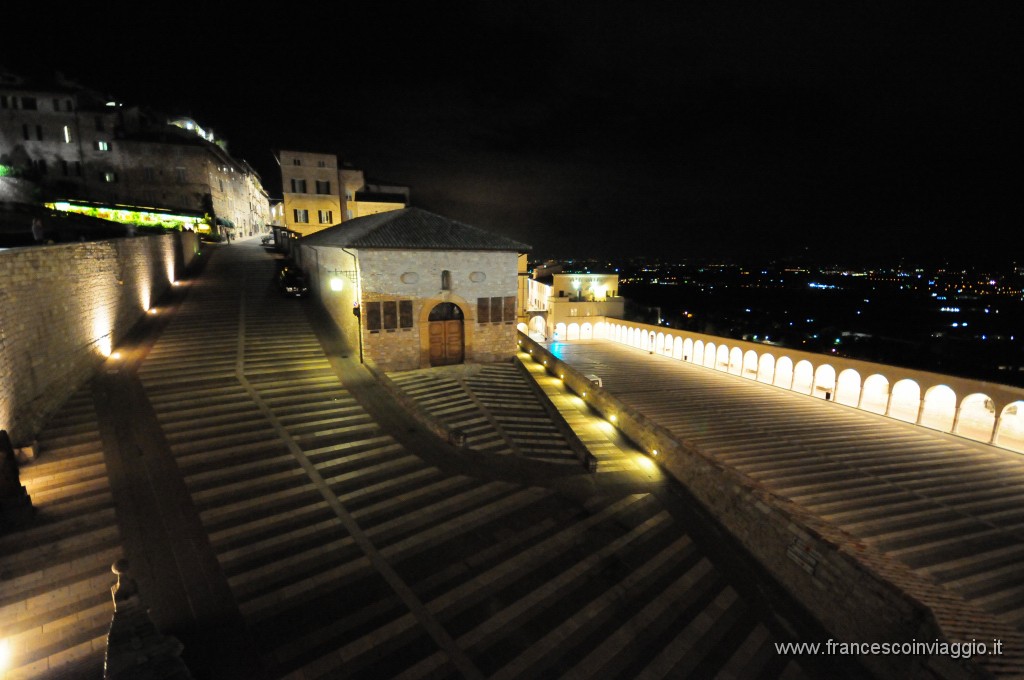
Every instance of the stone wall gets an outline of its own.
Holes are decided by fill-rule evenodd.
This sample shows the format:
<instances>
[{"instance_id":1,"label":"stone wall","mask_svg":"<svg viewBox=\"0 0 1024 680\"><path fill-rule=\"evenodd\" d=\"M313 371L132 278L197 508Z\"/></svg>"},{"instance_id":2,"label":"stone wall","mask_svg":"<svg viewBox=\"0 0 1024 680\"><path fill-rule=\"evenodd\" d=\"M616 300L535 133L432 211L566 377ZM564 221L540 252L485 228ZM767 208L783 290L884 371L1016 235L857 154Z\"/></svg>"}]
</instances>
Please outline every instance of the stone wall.
<instances>
[{"instance_id":1,"label":"stone wall","mask_svg":"<svg viewBox=\"0 0 1024 680\"><path fill-rule=\"evenodd\" d=\"M0 252L0 429L8 429L16 446L31 440L52 413L96 370L117 344L169 288L171 281L182 276L199 252L196 236L192 231L164 235L13 249Z\"/></svg>"},{"instance_id":2,"label":"stone wall","mask_svg":"<svg viewBox=\"0 0 1024 680\"><path fill-rule=\"evenodd\" d=\"M430 312L440 302L450 302L457 305L463 313L465 362L488 362L510 360L516 349L515 311L507 321L480 323L477 316L477 299L516 296L518 283L518 254L514 252L362 249L358 251L361 301L409 300L413 302L413 329L373 333L367 331L365 313L362 320L364 354L384 370L404 370L429 366L429 339L426 331ZM443 289L442 276L445 271L449 272L449 289Z\"/></svg>"}]
</instances>

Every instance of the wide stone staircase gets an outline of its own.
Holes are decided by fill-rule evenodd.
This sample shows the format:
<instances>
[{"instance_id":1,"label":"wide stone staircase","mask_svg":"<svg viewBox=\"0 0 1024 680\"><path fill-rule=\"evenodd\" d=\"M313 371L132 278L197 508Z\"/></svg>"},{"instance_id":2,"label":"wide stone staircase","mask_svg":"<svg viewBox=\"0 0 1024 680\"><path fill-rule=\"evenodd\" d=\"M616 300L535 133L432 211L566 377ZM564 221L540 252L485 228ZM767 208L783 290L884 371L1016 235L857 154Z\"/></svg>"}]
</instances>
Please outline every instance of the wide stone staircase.
<instances>
[{"instance_id":1,"label":"wide stone staircase","mask_svg":"<svg viewBox=\"0 0 1024 680\"><path fill-rule=\"evenodd\" d=\"M269 286L272 264L262 250L241 245L220 249L142 362L138 376L224 578L269 677L309 678L594 678L815 678L803 659L776 654L774 643L793 640L752 583L737 578L728 561L743 558L696 538L692 518L642 488L563 494L556 483L533 487L473 469L433 465L382 428L340 380L311 326L304 301L280 299ZM83 389L43 433L41 459L22 472L41 514L32 528L0 538L3 564L0 617L18 664L8 677L100 677L104 637L111 613L109 564L122 553L89 393ZM495 449L532 458L534 445L551 434L535 411L525 409L518 368L505 365L486 367L457 386L501 428L503 443ZM538 446L535 460L548 462L559 457Z\"/></svg>"},{"instance_id":2,"label":"wide stone staircase","mask_svg":"<svg viewBox=\"0 0 1024 680\"><path fill-rule=\"evenodd\" d=\"M579 459L539 401L527 378L513 365L506 362L484 365L435 368L388 373L388 377L433 417L453 430L465 433L467 447L474 450L580 467Z\"/></svg>"},{"instance_id":3,"label":"wide stone staircase","mask_svg":"<svg viewBox=\"0 0 1024 680\"><path fill-rule=\"evenodd\" d=\"M102 678L105 638L113 610L109 588L116 579L109 567L122 553L122 545L108 479L90 385L78 390L50 421L40 435L38 459L21 467L21 479L38 513L30 526L0 536L0 638L6 641L9 658L4 679L12 680L23 678Z\"/></svg>"}]
</instances>

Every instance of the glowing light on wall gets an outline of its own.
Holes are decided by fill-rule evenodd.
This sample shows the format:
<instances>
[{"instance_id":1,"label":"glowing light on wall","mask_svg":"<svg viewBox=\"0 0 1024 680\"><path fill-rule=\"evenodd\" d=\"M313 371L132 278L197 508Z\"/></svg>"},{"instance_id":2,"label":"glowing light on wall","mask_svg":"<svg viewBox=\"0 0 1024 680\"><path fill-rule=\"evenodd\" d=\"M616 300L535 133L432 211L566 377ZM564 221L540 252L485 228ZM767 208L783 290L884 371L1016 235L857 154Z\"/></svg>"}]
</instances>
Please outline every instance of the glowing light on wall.
<instances>
[{"instance_id":1,"label":"glowing light on wall","mask_svg":"<svg viewBox=\"0 0 1024 680\"><path fill-rule=\"evenodd\" d=\"M9 642L7 639L0 639L0 673L4 673L8 668L11 656Z\"/></svg>"},{"instance_id":2,"label":"glowing light on wall","mask_svg":"<svg viewBox=\"0 0 1024 680\"><path fill-rule=\"evenodd\" d=\"M330 280L330 289L333 291L338 292L343 290L343 281L339 278L333 276Z\"/></svg>"},{"instance_id":3,"label":"glowing light on wall","mask_svg":"<svg viewBox=\"0 0 1024 680\"><path fill-rule=\"evenodd\" d=\"M113 343L111 323L106 309L100 307L95 310L95 315L92 322L92 334L93 340L99 352L105 357L109 357L113 351L112 341Z\"/></svg>"},{"instance_id":4,"label":"glowing light on wall","mask_svg":"<svg viewBox=\"0 0 1024 680\"><path fill-rule=\"evenodd\" d=\"M164 267L167 277L167 281L173 284L176 280L176 272L175 261L172 254L167 256L164 262Z\"/></svg>"}]
</instances>

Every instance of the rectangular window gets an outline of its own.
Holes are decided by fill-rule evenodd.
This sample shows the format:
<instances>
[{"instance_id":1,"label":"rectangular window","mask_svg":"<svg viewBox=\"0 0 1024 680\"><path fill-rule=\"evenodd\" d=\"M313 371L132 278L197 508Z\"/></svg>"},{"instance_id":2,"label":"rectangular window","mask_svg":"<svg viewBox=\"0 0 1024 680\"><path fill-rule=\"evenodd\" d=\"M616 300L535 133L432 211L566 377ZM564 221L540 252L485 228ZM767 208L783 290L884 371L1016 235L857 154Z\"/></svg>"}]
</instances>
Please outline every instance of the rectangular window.
<instances>
[{"instance_id":1,"label":"rectangular window","mask_svg":"<svg viewBox=\"0 0 1024 680\"><path fill-rule=\"evenodd\" d=\"M320 168L326 167L326 161L322 160L319 160L318 163L318 167L322 167Z\"/></svg>"},{"instance_id":2,"label":"rectangular window","mask_svg":"<svg viewBox=\"0 0 1024 680\"><path fill-rule=\"evenodd\" d=\"M111 171L106 172L102 173L102 178L104 182L111 183L116 182L117 178L116 173Z\"/></svg>"},{"instance_id":3,"label":"rectangular window","mask_svg":"<svg viewBox=\"0 0 1024 680\"><path fill-rule=\"evenodd\" d=\"M28 124L23 124L23 136L24 140L29 140L30 138L30 129Z\"/></svg>"},{"instance_id":4,"label":"rectangular window","mask_svg":"<svg viewBox=\"0 0 1024 680\"><path fill-rule=\"evenodd\" d=\"M95 127L96 131L104 131L104 121L102 117L95 117Z\"/></svg>"},{"instance_id":5,"label":"rectangular window","mask_svg":"<svg viewBox=\"0 0 1024 680\"><path fill-rule=\"evenodd\" d=\"M403 300L398 302L399 308L399 327L405 329L413 327L413 305L411 300Z\"/></svg>"},{"instance_id":6,"label":"rectangular window","mask_svg":"<svg viewBox=\"0 0 1024 680\"><path fill-rule=\"evenodd\" d=\"M184 167L176 167L175 169L176 181L180 184L186 183L186 171Z\"/></svg>"},{"instance_id":7,"label":"rectangular window","mask_svg":"<svg viewBox=\"0 0 1024 680\"><path fill-rule=\"evenodd\" d=\"M294 166L301 166L301 160L297 158L294 158L292 162Z\"/></svg>"},{"instance_id":8,"label":"rectangular window","mask_svg":"<svg viewBox=\"0 0 1024 680\"><path fill-rule=\"evenodd\" d=\"M291 189L292 193L306 193L306 179L301 179L291 178Z\"/></svg>"},{"instance_id":9,"label":"rectangular window","mask_svg":"<svg viewBox=\"0 0 1024 680\"><path fill-rule=\"evenodd\" d=\"M35 163L37 163L37 167L40 174L47 174L48 169L46 161L44 159L40 159Z\"/></svg>"},{"instance_id":10,"label":"rectangular window","mask_svg":"<svg viewBox=\"0 0 1024 680\"><path fill-rule=\"evenodd\" d=\"M220 192L224 193L224 186L223 179L218 179L219 184L219 188Z\"/></svg>"},{"instance_id":11,"label":"rectangular window","mask_svg":"<svg viewBox=\"0 0 1024 680\"><path fill-rule=\"evenodd\" d=\"M65 143L71 143L72 139L70 126L66 125L63 128L63 136Z\"/></svg>"},{"instance_id":12,"label":"rectangular window","mask_svg":"<svg viewBox=\"0 0 1024 680\"><path fill-rule=\"evenodd\" d=\"M370 302L365 304L365 314L367 329L371 331L379 331L381 328L381 304L378 302Z\"/></svg>"},{"instance_id":13,"label":"rectangular window","mask_svg":"<svg viewBox=\"0 0 1024 680\"><path fill-rule=\"evenodd\" d=\"M73 167L75 176L82 177L82 166L80 161L73 161Z\"/></svg>"},{"instance_id":14,"label":"rectangular window","mask_svg":"<svg viewBox=\"0 0 1024 680\"><path fill-rule=\"evenodd\" d=\"M8 95L0 95L0 109L5 109L9 108L8 99Z\"/></svg>"},{"instance_id":15,"label":"rectangular window","mask_svg":"<svg viewBox=\"0 0 1024 680\"><path fill-rule=\"evenodd\" d=\"M516 310L517 296L506 296L504 299L503 317L506 324L513 323L516 318Z\"/></svg>"},{"instance_id":16,"label":"rectangular window","mask_svg":"<svg viewBox=\"0 0 1024 680\"><path fill-rule=\"evenodd\" d=\"M53 102L53 111L55 112L59 112L60 110L60 100L54 97Z\"/></svg>"},{"instance_id":17,"label":"rectangular window","mask_svg":"<svg viewBox=\"0 0 1024 680\"><path fill-rule=\"evenodd\" d=\"M489 310L489 303L490 299L485 297L477 299L477 319L478 323L487 323L490 321Z\"/></svg>"},{"instance_id":18,"label":"rectangular window","mask_svg":"<svg viewBox=\"0 0 1024 680\"><path fill-rule=\"evenodd\" d=\"M63 159L60 161L62 173L64 176L68 176L70 173L70 167L68 161Z\"/></svg>"},{"instance_id":19,"label":"rectangular window","mask_svg":"<svg viewBox=\"0 0 1024 680\"><path fill-rule=\"evenodd\" d=\"M95 143L96 150L103 151L109 151L110 149L109 142L101 140L97 140Z\"/></svg>"},{"instance_id":20,"label":"rectangular window","mask_svg":"<svg viewBox=\"0 0 1024 680\"><path fill-rule=\"evenodd\" d=\"M492 297L490 300L490 311L491 309L490 320L491 323L500 323L502 320L502 297Z\"/></svg>"},{"instance_id":21,"label":"rectangular window","mask_svg":"<svg viewBox=\"0 0 1024 680\"><path fill-rule=\"evenodd\" d=\"M72 100L68 99L70 100L66 100L65 104L66 108L66 111L70 112L73 111L73 104Z\"/></svg>"},{"instance_id":22,"label":"rectangular window","mask_svg":"<svg viewBox=\"0 0 1024 680\"><path fill-rule=\"evenodd\" d=\"M397 316L397 301L384 301L382 304L382 325L384 329L391 330L398 327Z\"/></svg>"},{"instance_id":23,"label":"rectangular window","mask_svg":"<svg viewBox=\"0 0 1024 680\"><path fill-rule=\"evenodd\" d=\"M294 222L299 223L308 223L309 219L308 210L304 209L294 209L293 212L294 218Z\"/></svg>"},{"instance_id":24,"label":"rectangular window","mask_svg":"<svg viewBox=\"0 0 1024 680\"><path fill-rule=\"evenodd\" d=\"M329 210L319 210L318 212L319 224L333 224L333 211Z\"/></svg>"},{"instance_id":25,"label":"rectangular window","mask_svg":"<svg viewBox=\"0 0 1024 680\"><path fill-rule=\"evenodd\" d=\"M24 110L37 110L38 106L37 103L37 99L34 97L22 97L21 105Z\"/></svg>"},{"instance_id":26,"label":"rectangular window","mask_svg":"<svg viewBox=\"0 0 1024 680\"><path fill-rule=\"evenodd\" d=\"M36 139L42 142L43 138L42 125L36 125L35 127L36 135Z\"/></svg>"},{"instance_id":27,"label":"rectangular window","mask_svg":"<svg viewBox=\"0 0 1024 680\"><path fill-rule=\"evenodd\" d=\"M330 181L326 180L316 180L316 194L323 195L330 194Z\"/></svg>"},{"instance_id":28,"label":"rectangular window","mask_svg":"<svg viewBox=\"0 0 1024 680\"><path fill-rule=\"evenodd\" d=\"M154 166L143 166L143 175L145 180L149 182L153 182L156 178L156 174Z\"/></svg>"}]
</instances>

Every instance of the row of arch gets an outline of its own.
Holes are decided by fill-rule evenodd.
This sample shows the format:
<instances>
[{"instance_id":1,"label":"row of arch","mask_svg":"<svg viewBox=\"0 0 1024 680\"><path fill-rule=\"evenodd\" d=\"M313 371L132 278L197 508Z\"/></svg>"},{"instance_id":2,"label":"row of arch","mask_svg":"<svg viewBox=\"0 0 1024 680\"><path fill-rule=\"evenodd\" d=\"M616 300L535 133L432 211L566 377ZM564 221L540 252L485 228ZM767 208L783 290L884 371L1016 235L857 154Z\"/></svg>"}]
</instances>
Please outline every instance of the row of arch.
<instances>
[{"instance_id":1,"label":"row of arch","mask_svg":"<svg viewBox=\"0 0 1024 680\"><path fill-rule=\"evenodd\" d=\"M1024 400L1007 404L997 415L994 400L982 392L968 394L959 400L953 389L946 385L934 385L922 393L920 385L914 379L901 379L892 384L883 374L876 373L863 377L856 369L848 368L837 373L835 367L825 362L816 366L806 359L796 361L785 355L777 357L768 351L762 353L698 339L609 322L556 324L555 340L576 340L604 338L654 353L840 404L1024 453Z\"/></svg>"}]
</instances>

